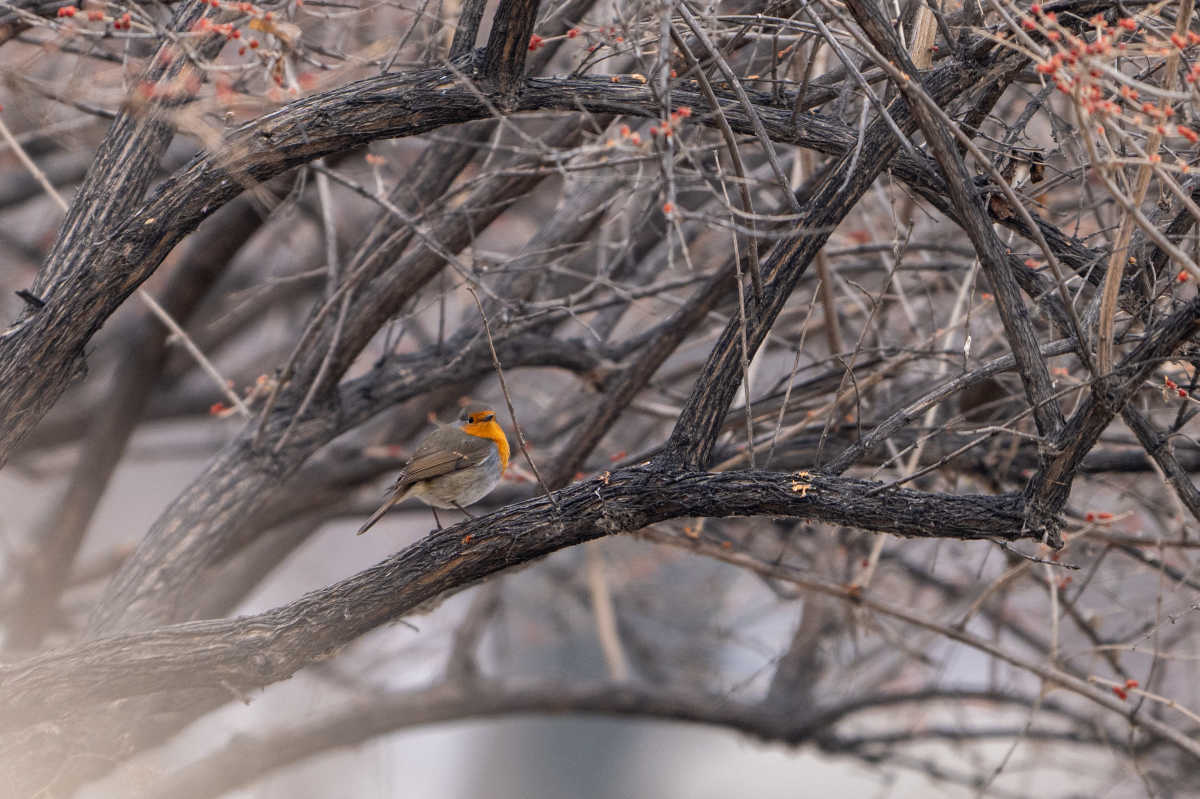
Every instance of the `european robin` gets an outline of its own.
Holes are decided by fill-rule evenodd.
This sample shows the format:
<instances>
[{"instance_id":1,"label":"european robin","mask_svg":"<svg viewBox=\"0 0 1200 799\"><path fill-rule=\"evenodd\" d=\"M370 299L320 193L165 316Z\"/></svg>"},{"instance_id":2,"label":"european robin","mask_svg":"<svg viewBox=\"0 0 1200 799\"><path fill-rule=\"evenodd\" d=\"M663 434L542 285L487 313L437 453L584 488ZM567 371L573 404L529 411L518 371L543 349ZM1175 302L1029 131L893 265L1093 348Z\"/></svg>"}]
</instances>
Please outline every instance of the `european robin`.
<instances>
[{"instance_id":1,"label":"european robin","mask_svg":"<svg viewBox=\"0 0 1200 799\"><path fill-rule=\"evenodd\" d=\"M357 534L362 535L381 518L392 506L411 496L418 498L430 506L439 529L441 525L436 512L436 508L455 508L466 513L465 507L483 498L498 484L509 461L510 449L507 439L492 410L477 406L464 409L457 423L442 426L422 441L399 475L383 505L360 527Z\"/></svg>"}]
</instances>

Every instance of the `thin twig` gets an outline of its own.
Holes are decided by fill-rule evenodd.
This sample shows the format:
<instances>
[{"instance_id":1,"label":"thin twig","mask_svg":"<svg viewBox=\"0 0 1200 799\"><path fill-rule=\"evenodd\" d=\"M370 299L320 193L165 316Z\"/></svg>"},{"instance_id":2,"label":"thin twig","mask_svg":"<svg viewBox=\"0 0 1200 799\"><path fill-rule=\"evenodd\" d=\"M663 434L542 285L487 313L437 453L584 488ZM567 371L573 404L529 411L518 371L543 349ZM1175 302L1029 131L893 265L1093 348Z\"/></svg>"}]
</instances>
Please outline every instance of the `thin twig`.
<instances>
[{"instance_id":1,"label":"thin twig","mask_svg":"<svg viewBox=\"0 0 1200 799\"><path fill-rule=\"evenodd\" d=\"M194 342L162 306L144 289L138 289L138 296L181 343L202 369L218 387L242 417L249 419L252 414L241 398L231 386L230 381L223 377L220 373Z\"/></svg>"},{"instance_id":2,"label":"thin twig","mask_svg":"<svg viewBox=\"0 0 1200 799\"><path fill-rule=\"evenodd\" d=\"M758 241L757 225L744 164L734 133L707 76L689 46L672 24L670 31L671 39L683 56L714 111L714 115L728 150L733 168L738 180L739 195L751 229L747 239L749 250L749 269L756 303L762 302L763 288Z\"/></svg>"},{"instance_id":3,"label":"thin twig","mask_svg":"<svg viewBox=\"0 0 1200 799\"><path fill-rule=\"evenodd\" d=\"M251 413L240 397L230 386L231 381L222 376L213 363L207 358L189 335L145 289L139 288L136 293L152 312L184 346L204 372L211 378L218 388L243 417L249 418ZM45 192L58 206L63 213L69 212L69 205L33 160L0 117L0 134L21 163Z\"/></svg>"},{"instance_id":4,"label":"thin twig","mask_svg":"<svg viewBox=\"0 0 1200 799\"><path fill-rule=\"evenodd\" d=\"M617 623L615 609L608 583L606 565L599 541L592 541L585 544L585 550L587 581L597 635L611 679L619 683L627 681L629 677L628 660L621 640Z\"/></svg>"},{"instance_id":5,"label":"thin twig","mask_svg":"<svg viewBox=\"0 0 1200 799\"><path fill-rule=\"evenodd\" d=\"M695 16L687 7L686 2L679 2L678 7L679 13L693 33L706 49L723 75L742 103L756 135L760 142L771 168L788 204L795 214L803 210L791 190L788 179L779 162L771 139L756 109L740 80L704 30Z\"/></svg>"},{"instance_id":6,"label":"thin twig","mask_svg":"<svg viewBox=\"0 0 1200 799\"><path fill-rule=\"evenodd\" d=\"M1134 227L1139 224L1133 213L1126 213L1122 220L1117 239L1112 248L1102 289L1097 332L1097 367L1100 374L1106 375L1113 369L1114 323L1121 284L1129 258L1128 249ZM1149 159L1138 170L1129 206L1140 208L1144 201L1153 171ZM1174 88L1180 55L1179 48L1169 48L1164 77L1164 91L1171 92ZM1187 34L1193 9L1193 0L1180 0L1180 8L1174 33L1181 37ZM1158 151L1164 137L1158 125L1149 134L1145 150L1152 158ZM1071 95L1078 115L1080 103L1077 90ZM1114 167L1101 160L1101 171L1108 171ZM1085 133L1084 137L1093 153L1090 135ZM1161 101L1160 110L1170 105L1164 97ZM1105 179L1111 193L1113 188Z\"/></svg>"},{"instance_id":7,"label":"thin twig","mask_svg":"<svg viewBox=\"0 0 1200 799\"><path fill-rule=\"evenodd\" d=\"M529 453L524 435L516 416L512 401L494 343L488 319L474 286L468 284L464 286L471 295L477 305L488 343L494 367L500 387L506 402L521 452L543 491L558 512L562 513L557 499L547 486L543 479L541 474Z\"/></svg>"}]
</instances>

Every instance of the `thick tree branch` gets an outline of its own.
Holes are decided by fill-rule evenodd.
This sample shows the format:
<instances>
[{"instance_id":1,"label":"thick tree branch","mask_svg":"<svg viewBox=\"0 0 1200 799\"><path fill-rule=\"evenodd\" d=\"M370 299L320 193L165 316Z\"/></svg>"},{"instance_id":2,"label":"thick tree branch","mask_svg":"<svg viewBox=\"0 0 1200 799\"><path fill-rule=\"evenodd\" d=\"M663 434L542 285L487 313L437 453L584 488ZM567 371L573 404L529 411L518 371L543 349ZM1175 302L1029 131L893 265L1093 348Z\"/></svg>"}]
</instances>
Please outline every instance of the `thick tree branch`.
<instances>
[{"instance_id":1,"label":"thick tree branch","mask_svg":"<svg viewBox=\"0 0 1200 799\"><path fill-rule=\"evenodd\" d=\"M756 353L806 269L836 227L902 146L892 131L892 124L909 133L916 124L903 102L895 102L886 110L891 120L878 119L865 131L863 148L874 155L871 159L859 160L853 151L843 155L837 166L824 174L795 230L802 231L776 244L764 263L764 297L746 321L744 357L751 358ZM743 353L743 333L740 319L731 319L712 351L672 432L665 455L695 468L707 465L728 408L739 385ZM975 78L971 71L957 67L931 74L932 92L944 101L959 94Z\"/></svg>"},{"instance_id":2,"label":"thick tree branch","mask_svg":"<svg viewBox=\"0 0 1200 799\"><path fill-rule=\"evenodd\" d=\"M1058 514L1068 497L1079 463L1094 446L1115 415L1119 414L1150 374L1184 342L1196 336L1200 313L1200 298L1195 298L1185 304L1147 333L1140 343L1114 368L1112 375L1096 383L1052 443L1052 455L1044 467L1031 478L1026 490L1031 512L1047 520Z\"/></svg>"},{"instance_id":3,"label":"thick tree branch","mask_svg":"<svg viewBox=\"0 0 1200 799\"><path fill-rule=\"evenodd\" d=\"M1040 433L1044 436L1055 435L1065 422L1056 400L1048 367L1038 348L1038 340L1007 257L1007 248L999 240L983 208L983 200L954 143L954 138L934 113L932 107L935 102L918 84L918 71L878 7L868 0L847 0L847 7L868 37L884 58L895 62L909 79L894 82L908 100L911 111L941 169L950 195L995 293L998 309Z\"/></svg>"},{"instance_id":4,"label":"thick tree branch","mask_svg":"<svg viewBox=\"0 0 1200 799\"><path fill-rule=\"evenodd\" d=\"M498 95L501 109L513 111L515 98L523 78L526 58L531 46L531 38L538 7L538 0L500 0L485 50L482 67L484 80Z\"/></svg>"},{"instance_id":5,"label":"thick tree branch","mask_svg":"<svg viewBox=\"0 0 1200 799\"><path fill-rule=\"evenodd\" d=\"M231 133L222 152L200 157L164 183L153 198L136 213L130 213L103 246L83 247L91 273L109 276L106 280L75 284L38 312L0 334L0 410L10 422L0 431L0 465L60 395L79 366L80 349L118 305L152 273L167 253L206 217L248 187L278 175L295 166L380 139L414 135L444 126L485 118L491 113L473 90L459 85L453 71L435 69L401 75L385 75L360 81L301 100ZM646 86L595 79L552 79L530 79L521 93L519 110L577 110L657 116L661 111ZM814 115L793 115L789 109L761 107L757 113L773 137L835 155L853 148L856 135L842 124ZM888 165L903 179L926 184L923 191L935 196L942 187L930 178L930 165L915 165L903 154ZM752 132L753 126L745 111L734 105L724 111L729 123L740 132ZM682 89L672 93L677 104L704 107L700 94ZM960 72L957 67L934 72L928 79L933 86ZM1071 262L1073 267L1082 268L1092 259L1085 249ZM1074 245L1059 233L1056 238L1046 235L1068 249ZM697 114L698 121L716 125L715 118Z\"/></svg>"},{"instance_id":6,"label":"thick tree branch","mask_svg":"<svg viewBox=\"0 0 1200 799\"><path fill-rule=\"evenodd\" d=\"M376 371L346 384L338 394L339 413L316 412L294 428L293 441L278 455L250 449L255 430L248 426L172 503L138 545L134 555L113 580L93 614L91 628L93 636L187 617L193 606L193 593L203 587L205 571L239 548L253 533L253 514L280 490L287 479L318 447L388 407L430 390L489 374L493 366L485 342L477 340L448 362L440 351L413 358L395 358ZM532 335L496 341L503 361L510 368L528 365L595 368L596 362L575 344L558 342L544 336ZM285 409L268 420L268 440L274 440L292 421Z\"/></svg>"},{"instance_id":7,"label":"thick tree branch","mask_svg":"<svg viewBox=\"0 0 1200 799\"><path fill-rule=\"evenodd\" d=\"M832 707L814 716L814 708L799 708L793 712L733 701L727 695L628 685L546 684L515 686L489 680L465 684L445 683L418 690L388 694L305 723L300 727L244 737L163 779L147 795L147 799L204 799L224 794L286 766L332 750L359 745L386 734L413 727L457 720L525 714L587 714L702 724L738 732L758 740L796 746L809 742L848 752L860 738L837 738L832 728L849 716L883 710L901 714L903 705L914 704L926 711L932 702L994 703L1001 706L1027 706L1033 698L990 691L954 690L877 694ZM1071 717L1051 701L1043 712Z\"/></svg>"},{"instance_id":8,"label":"thick tree branch","mask_svg":"<svg viewBox=\"0 0 1200 799\"><path fill-rule=\"evenodd\" d=\"M0 703L7 708L0 729L11 729L120 698L150 694L186 685L191 689L224 686L244 693L288 677L301 667L435 597L444 597L495 573L594 538L640 529L656 522L681 517L790 516L913 537L1017 541L1031 536L1024 528L1020 496L943 495L904 490L870 493L878 484L854 479L755 471L720 473L674 472L650 465L611 472L555 492L561 516L545 496L510 505L488 516L436 532L375 567L271 611L243 619L193 622L95 641L76 648L0 667Z\"/></svg>"},{"instance_id":9,"label":"thick tree branch","mask_svg":"<svg viewBox=\"0 0 1200 799\"><path fill-rule=\"evenodd\" d=\"M158 319L146 312L131 335L128 350L111 381L112 390L103 407L89 416L88 436L69 483L34 537L40 545L23 569L24 604L14 614L5 646L16 650L33 648L49 628L49 622L86 530L136 426L140 421L169 355L168 332ZM164 290L161 304L175 321L184 324L233 260L238 249L260 228L262 220L246 203L233 203L211 220L221 232L214 240L200 240L184 262L178 265Z\"/></svg>"}]
</instances>

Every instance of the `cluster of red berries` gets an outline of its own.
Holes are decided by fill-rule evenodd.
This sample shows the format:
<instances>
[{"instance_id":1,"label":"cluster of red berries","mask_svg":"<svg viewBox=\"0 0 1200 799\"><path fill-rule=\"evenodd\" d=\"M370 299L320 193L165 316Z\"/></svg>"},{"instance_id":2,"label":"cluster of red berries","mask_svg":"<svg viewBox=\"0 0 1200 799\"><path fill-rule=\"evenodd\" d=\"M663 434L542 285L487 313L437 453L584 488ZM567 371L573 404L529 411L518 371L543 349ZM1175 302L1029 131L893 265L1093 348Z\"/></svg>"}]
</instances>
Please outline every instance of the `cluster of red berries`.
<instances>
[{"instance_id":1,"label":"cluster of red berries","mask_svg":"<svg viewBox=\"0 0 1200 799\"><path fill-rule=\"evenodd\" d=\"M130 12L125 12L120 17L112 18L112 25L114 30L130 30L132 24ZM59 8L56 13L57 18L73 18L78 14L80 9L73 5L67 5ZM102 10L89 10L86 15L87 21L105 21L109 19Z\"/></svg>"},{"instance_id":2,"label":"cluster of red berries","mask_svg":"<svg viewBox=\"0 0 1200 799\"><path fill-rule=\"evenodd\" d=\"M532 34L528 46L528 50L532 52L536 51L546 44L546 39L538 34ZM580 28L572 28L565 33L567 39L576 39L580 34Z\"/></svg>"},{"instance_id":3,"label":"cluster of red berries","mask_svg":"<svg viewBox=\"0 0 1200 799\"><path fill-rule=\"evenodd\" d=\"M621 137L627 139L634 145L638 146L642 143L642 139L638 133L631 130L630 126L626 124L622 124L619 130Z\"/></svg>"},{"instance_id":4,"label":"cluster of red berries","mask_svg":"<svg viewBox=\"0 0 1200 799\"><path fill-rule=\"evenodd\" d=\"M674 126L679 120L687 118L692 115L692 110L686 106L682 106L672 111L669 120L665 120L649 129L650 135L661 135L664 137L670 137L674 131Z\"/></svg>"},{"instance_id":5,"label":"cluster of red berries","mask_svg":"<svg viewBox=\"0 0 1200 799\"><path fill-rule=\"evenodd\" d=\"M1164 389L1169 392L1175 392L1179 397L1184 398L1189 397L1187 390L1181 387L1168 377L1164 375Z\"/></svg>"},{"instance_id":6,"label":"cluster of red berries","mask_svg":"<svg viewBox=\"0 0 1200 799\"><path fill-rule=\"evenodd\" d=\"M1138 680L1134 679L1127 679L1124 686L1113 686L1112 690L1114 694L1122 700L1126 700L1128 697L1128 692L1130 689L1137 688L1140 684Z\"/></svg>"},{"instance_id":7,"label":"cluster of red berries","mask_svg":"<svg viewBox=\"0 0 1200 799\"><path fill-rule=\"evenodd\" d=\"M198 20L192 25L191 30L195 33L210 33L222 35L231 40L241 39L243 32L231 23L216 24L206 17ZM244 55L247 48L256 49L261 45L257 39L250 38L238 50L238 55Z\"/></svg>"},{"instance_id":8,"label":"cluster of red berries","mask_svg":"<svg viewBox=\"0 0 1200 799\"><path fill-rule=\"evenodd\" d=\"M1172 128L1166 123L1177 112L1168 105L1142 101L1137 90L1122 84L1116 96L1096 81L1107 75L1118 81L1121 75L1099 60L1113 52L1127 53L1130 43L1121 40L1127 35L1137 33L1141 27L1134 18L1124 17L1111 26L1100 14L1088 21L1097 34L1092 41L1086 41L1060 26L1053 11L1043 11L1041 4L1034 4L1020 22L1026 31L1040 31L1048 41L1057 44L1058 50L1035 66L1036 71L1053 79L1059 91L1076 99L1084 113L1099 118L1098 132L1103 136L1105 119L1119 118L1128 123L1163 136L1178 135L1193 143L1200 142L1200 134L1185 124L1177 124ZM1200 43L1200 35L1189 30L1185 36L1174 32L1168 40L1147 36L1137 51L1140 55L1169 55L1173 49L1180 51ZM1188 82L1194 82L1200 74L1200 62L1187 75ZM1152 163L1162 159L1156 152L1148 156ZM1181 171L1189 171L1188 165L1180 163Z\"/></svg>"}]
</instances>

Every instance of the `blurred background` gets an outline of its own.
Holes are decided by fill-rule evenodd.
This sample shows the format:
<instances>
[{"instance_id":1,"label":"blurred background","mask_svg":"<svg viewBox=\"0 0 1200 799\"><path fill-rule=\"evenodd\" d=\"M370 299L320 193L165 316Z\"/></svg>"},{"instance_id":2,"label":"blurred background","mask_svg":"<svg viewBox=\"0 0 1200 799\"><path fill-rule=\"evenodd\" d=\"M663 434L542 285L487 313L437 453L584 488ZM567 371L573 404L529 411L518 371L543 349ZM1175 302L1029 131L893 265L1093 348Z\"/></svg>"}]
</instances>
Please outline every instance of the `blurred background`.
<instances>
[{"instance_id":1,"label":"blurred background","mask_svg":"<svg viewBox=\"0 0 1200 799\"><path fill-rule=\"evenodd\" d=\"M895 97L842 6L783 2L690 6L580 0L540 6L526 54L545 107L382 134L352 114L367 106L418 104L421 86L456 86L472 47L485 45L496 4L314 2L146 6L23 1L1 7L0 314L6 325L95 288L131 228L162 226L171 251L138 290L111 289L102 328L85 338L86 368L12 453L0 477L0 620L6 668L98 639L198 620L266 616L421 546L434 520L418 501L398 505L368 536L354 537L420 439L472 400L494 407L515 448L504 482L470 512L479 517L543 494L518 445L508 401L550 489L649 460L667 443L690 397L707 389L706 359L754 313L755 273L777 286L775 242L827 236L820 253L801 266L761 346L748 355L708 468L851 477L934 496L1016 496L1042 475L1052 445L1036 428L991 285L932 159L857 150L881 98ZM1194 742L1200 725L1196 656L1195 351L1188 342L1153 364L1072 474L1060 552L1033 542L905 538L802 518L678 518L562 550L441 596L328 651L304 652L302 670L263 689L179 685L95 707L56 709L30 732L4 729L11 795L103 797L562 796L1182 797L1200 795L1200 768L1160 727ZM970 78L943 103L1042 223L1088 330L1102 313L1101 288L1139 168L1154 170L1114 314L1118 362L1196 298L1191 128L1160 132L1123 86L1192 117L1191 38L1164 55L1170 30L1192 31L1191 7L1136 4L1133 30L1120 8L1073 2L1054 19L1004 2L977 15L954 4L899 3L885 12L923 67ZM1087 406L1095 382L1064 331L1055 279L1013 209L975 163L990 218L1009 253L1055 397L1067 418ZM1094 45L1119 27L1130 49L1072 74L1124 102L1098 134L1075 123L1083 92L1058 91L1042 63L1077 36ZM831 226L808 228L823 175L836 166L879 173ZM142 139L125 164L97 160L116 117L173 125L158 147ZM950 31L996 43L1031 31L1043 53L1000 44L981 61L957 63L933 12ZM324 155L281 173L271 158L312 144ZM155 203L176 196L195 232L176 230ZM415 114L457 113L470 99L456 89ZM230 202L202 193L232 174L245 189ZM769 153L740 109L753 102L773 143ZM183 64L174 76L146 85L155 59ZM262 120L276 126L270 146L238 126ZM707 89L718 93L732 128L711 112ZM1043 678L1047 668L1080 681L1068 688ZM1169 254L1146 228L1164 231L1179 252ZM899 419L872 449L856 444ZM491 334L504 367L503 387L492 364Z\"/></svg>"}]
</instances>

